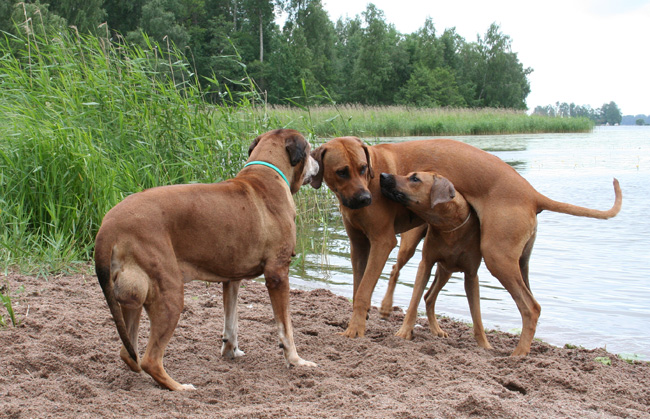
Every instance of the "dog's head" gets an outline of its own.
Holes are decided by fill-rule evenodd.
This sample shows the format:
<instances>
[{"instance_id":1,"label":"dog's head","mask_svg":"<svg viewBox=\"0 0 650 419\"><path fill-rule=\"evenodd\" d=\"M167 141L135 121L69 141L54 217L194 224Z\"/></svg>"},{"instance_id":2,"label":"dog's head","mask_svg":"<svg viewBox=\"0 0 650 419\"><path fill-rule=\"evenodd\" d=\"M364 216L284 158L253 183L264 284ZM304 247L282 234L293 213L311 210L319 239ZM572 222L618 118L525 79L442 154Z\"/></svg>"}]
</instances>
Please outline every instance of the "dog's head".
<instances>
[{"instance_id":1,"label":"dog's head","mask_svg":"<svg viewBox=\"0 0 650 419\"><path fill-rule=\"evenodd\" d=\"M313 177L317 175L319 168L318 164L310 154L311 148L309 143L298 131L290 129L277 129L263 134L257 137L250 146L248 151L249 157L248 161L260 160L272 163L283 171L289 180L290 184L291 193L296 193L300 186L311 182Z\"/></svg>"},{"instance_id":2,"label":"dog's head","mask_svg":"<svg viewBox=\"0 0 650 419\"><path fill-rule=\"evenodd\" d=\"M381 172L380 183L382 194L388 198L404 205L426 221L434 224L448 208L444 209L440 206L435 207L439 204L453 203L458 206L467 204L463 196L456 191L453 185L448 179L433 172L413 172L404 176L400 176Z\"/></svg>"},{"instance_id":3,"label":"dog's head","mask_svg":"<svg viewBox=\"0 0 650 419\"><path fill-rule=\"evenodd\" d=\"M320 167L317 175L313 177L311 183L312 187L319 189L323 181L335 194L343 206L352 209L358 209L371 205L372 197L369 187L369 182L374 176L369 148L357 137L341 137L332 140L312 151L312 155Z\"/></svg>"}]
</instances>

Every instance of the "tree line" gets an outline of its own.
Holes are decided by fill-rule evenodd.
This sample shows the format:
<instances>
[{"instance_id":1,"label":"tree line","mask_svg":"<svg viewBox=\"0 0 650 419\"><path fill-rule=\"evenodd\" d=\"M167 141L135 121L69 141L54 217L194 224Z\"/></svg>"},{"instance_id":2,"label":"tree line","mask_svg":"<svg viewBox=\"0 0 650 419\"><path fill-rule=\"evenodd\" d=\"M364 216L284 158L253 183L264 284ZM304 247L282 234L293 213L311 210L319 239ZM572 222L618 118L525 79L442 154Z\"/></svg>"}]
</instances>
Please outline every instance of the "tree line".
<instances>
[{"instance_id":1,"label":"tree line","mask_svg":"<svg viewBox=\"0 0 650 419\"><path fill-rule=\"evenodd\" d=\"M543 116L568 118L569 117L587 117L599 125L616 125L621 124L623 117L621 111L616 103L612 101L611 102L603 104L601 108L594 109L587 105L577 105L574 103L558 102L554 105L538 106L535 108L533 114Z\"/></svg>"},{"instance_id":2,"label":"tree line","mask_svg":"<svg viewBox=\"0 0 650 419\"><path fill-rule=\"evenodd\" d=\"M473 41L464 40L452 27L439 33L430 17L415 33L403 34L386 21L384 13L373 4L368 4L364 12L354 17L331 21L320 0L84 0L52 0L48 2L0 0L0 30L9 34L19 31L61 31L70 26L80 33L105 37L116 43L159 44L162 58L167 47L182 50L189 64L188 72L196 76L199 83L218 87L211 97L218 100L255 89L271 104L337 103L354 103L368 105L388 105L399 104L423 107L485 107L526 109L526 98L530 92L528 76L533 70L523 65L511 48L511 39L495 23ZM280 15L287 17L281 27L276 23Z\"/></svg>"}]
</instances>

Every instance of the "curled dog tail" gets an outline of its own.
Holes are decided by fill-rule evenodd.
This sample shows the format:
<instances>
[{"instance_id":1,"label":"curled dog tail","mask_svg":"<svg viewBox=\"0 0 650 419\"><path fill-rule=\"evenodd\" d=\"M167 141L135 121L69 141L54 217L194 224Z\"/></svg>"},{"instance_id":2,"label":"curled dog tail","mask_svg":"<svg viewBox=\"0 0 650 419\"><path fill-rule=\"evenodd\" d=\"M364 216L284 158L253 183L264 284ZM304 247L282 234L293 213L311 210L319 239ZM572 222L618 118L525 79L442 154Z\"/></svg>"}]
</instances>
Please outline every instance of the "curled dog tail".
<instances>
[{"instance_id":1,"label":"curled dog tail","mask_svg":"<svg viewBox=\"0 0 650 419\"><path fill-rule=\"evenodd\" d=\"M615 204L608 210L601 210L591 209L570 204L556 201L539 194L538 205L538 212L542 210L546 210L578 216L601 219L608 219L613 217L619 213L622 205L622 192L618 181L615 177L613 181L615 196Z\"/></svg>"},{"instance_id":2,"label":"curled dog tail","mask_svg":"<svg viewBox=\"0 0 650 419\"><path fill-rule=\"evenodd\" d=\"M138 362L138 357L128 334L122 311L115 295L115 278L117 273L112 271L113 262L116 248L114 247L109 252L108 258L101 258L96 255L95 268L99 283L102 290L116 326L120 338L131 359L137 364Z\"/></svg>"}]
</instances>

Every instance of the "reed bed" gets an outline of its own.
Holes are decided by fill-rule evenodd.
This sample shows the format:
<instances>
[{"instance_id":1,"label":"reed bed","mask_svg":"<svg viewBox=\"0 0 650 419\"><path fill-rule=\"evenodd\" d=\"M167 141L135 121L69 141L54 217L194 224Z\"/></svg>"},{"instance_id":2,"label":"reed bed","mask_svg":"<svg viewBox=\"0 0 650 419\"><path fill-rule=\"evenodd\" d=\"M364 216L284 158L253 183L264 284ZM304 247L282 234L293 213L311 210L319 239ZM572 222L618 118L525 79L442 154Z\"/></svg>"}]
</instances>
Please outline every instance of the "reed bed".
<instances>
[{"instance_id":1,"label":"reed bed","mask_svg":"<svg viewBox=\"0 0 650 419\"><path fill-rule=\"evenodd\" d=\"M237 173L247 156L247 149L254 137L277 123L251 112L250 100L243 96L228 106L212 106L206 101L182 55L171 49L161 56L159 45L152 45L147 49L134 46L111 45L104 39L92 37L77 37L75 33L65 33L52 37L31 35L20 39L5 34L0 55L0 261L3 266L18 265L47 270L60 270L77 261L85 262L91 258L94 238L104 214L127 195L150 187L167 184L220 181Z\"/></svg>"},{"instance_id":2,"label":"reed bed","mask_svg":"<svg viewBox=\"0 0 650 419\"><path fill-rule=\"evenodd\" d=\"M361 137L432 136L442 135L453 136L491 134L584 132L593 130L593 122L586 118L553 118L529 115L522 111L502 109L464 109L444 108L426 109L401 106L373 107L357 105L329 105L313 107L294 107L276 106L263 110L266 114L275 118L286 126L301 130L310 131L320 137L331 137L339 135L353 135Z\"/></svg>"}]
</instances>

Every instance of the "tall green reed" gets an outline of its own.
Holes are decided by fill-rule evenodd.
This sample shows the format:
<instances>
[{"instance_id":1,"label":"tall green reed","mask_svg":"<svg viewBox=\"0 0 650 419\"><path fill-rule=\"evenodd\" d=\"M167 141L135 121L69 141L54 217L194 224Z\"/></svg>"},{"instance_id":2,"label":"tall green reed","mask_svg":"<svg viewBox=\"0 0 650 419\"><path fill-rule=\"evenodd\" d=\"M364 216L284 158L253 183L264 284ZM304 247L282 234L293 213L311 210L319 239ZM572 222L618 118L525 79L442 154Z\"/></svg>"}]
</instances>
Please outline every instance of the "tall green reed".
<instances>
[{"instance_id":1,"label":"tall green reed","mask_svg":"<svg viewBox=\"0 0 650 419\"><path fill-rule=\"evenodd\" d=\"M313 134L322 137L329 137L342 134L368 137L460 135L532 133L587 132L593 128L593 123L587 118L553 118L529 115L521 111L502 109L455 109L439 108L431 109L400 106L366 106L356 105L316 106L308 107L303 105L290 107L282 106L271 107L267 112L289 127L301 130L311 130Z\"/></svg>"},{"instance_id":2,"label":"tall green reed","mask_svg":"<svg viewBox=\"0 0 650 419\"><path fill-rule=\"evenodd\" d=\"M126 195L146 188L165 184L220 181L237 173L246 157L247 148L254 137L265 130L278 127L275 121L250 111L256 101L255 92L244 93L225 106L210 106L203 96L214 93L202 91L183 55L171 46L167 50L150 42L146 47L130 46L100 38L81 36L73 32L60 33L53 37L31 33L21 37L5 34L0 49L0 259L6 265L46 265L45 269L57 270L73 261L85 261L91 257L94 238L103 215Z\"/></svg>"}]
</instances>

